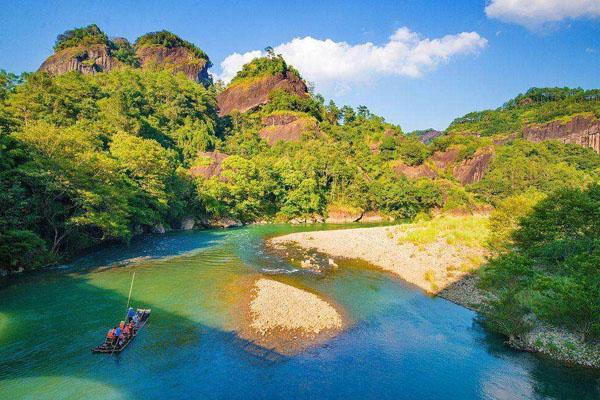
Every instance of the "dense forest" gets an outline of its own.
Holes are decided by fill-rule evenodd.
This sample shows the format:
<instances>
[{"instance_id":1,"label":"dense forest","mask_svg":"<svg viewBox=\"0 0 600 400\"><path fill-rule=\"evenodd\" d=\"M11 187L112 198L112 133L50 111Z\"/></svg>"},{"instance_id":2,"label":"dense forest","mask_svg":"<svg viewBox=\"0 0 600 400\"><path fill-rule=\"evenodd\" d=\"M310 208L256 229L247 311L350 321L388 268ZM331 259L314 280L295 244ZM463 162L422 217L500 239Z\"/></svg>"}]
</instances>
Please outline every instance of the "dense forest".
<instances>
[{"instance_id":1,"label":"dense forest","mask_svg":"<svg viewBox=\"0 0 600 400\"><path fill-rule=\"evenodd\" d=\"M112 55L127 67L96 74L35 72L18 75L0 72L0 269L7 271L31 269L65 260L99 243L130 240L135 234L179 227L183 219L193 219L206 226L225 219L244 224L256 222L321 221L334 211L375 212L390 219L405 220L440 212L474 213L491 211L490 263L482 271L482 285L497 295L483 313L486 325L516 341L538 321L566 327L593 341L600 335L600 257L598 244L600 213L600 156L591 148L554 140L531 142L521 136L525 126L556 121L565 122L577 116L600 118L600 91L560 88L533 88L495 110L471 113L455 120L444 133L422 141L423 130L408 134L363 107L339 106L317 94L279 87L269 91L267 100L247 110L219 115L218 97L224 90L247 89L264 79L300 77L300 73L267 47L267 55L247 63L228 86L208 80L200 84L173 70L142 70L135 51L150 46L185 47L210 67L208 56L194 45L164 30L142 36L132 45L124 39L111 39L95 25L65 32L56 39L55 51L98 44L108 46ZM455 171L486 155L485 172L465 181ZM192 175L192 169L212 164L212 155L221 155L218 174ZM296 137L278 136L281 120L297 127Z\"/></svg>"}]
</instances>

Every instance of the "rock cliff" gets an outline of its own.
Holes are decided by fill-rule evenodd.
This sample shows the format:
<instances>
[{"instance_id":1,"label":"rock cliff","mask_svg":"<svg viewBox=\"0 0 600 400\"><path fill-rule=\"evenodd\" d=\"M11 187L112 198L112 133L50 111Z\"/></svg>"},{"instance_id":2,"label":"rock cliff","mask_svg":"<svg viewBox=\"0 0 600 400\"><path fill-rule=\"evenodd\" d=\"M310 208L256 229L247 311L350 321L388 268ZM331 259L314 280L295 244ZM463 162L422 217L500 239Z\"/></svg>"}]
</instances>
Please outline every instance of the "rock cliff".
<instances>
[{"instance_id":1,"label":"rock cliff","mask_svg":"<svg viewBox=\"0 0 600 400\"><path fill-rule=\"evenodd\" d=\"M95 74L101 72L106 72L127 66L134 68L140 67L145 70L166 70L175 73L181 72L190 79L206 85L212 82L207 70L211 65L209 58L204 52L192 44L167 31L149 33L139 38L134 47L124 38L114 38L109 40L107 35L94 25L84 28L80 28L68 31L59 36L60 43L55 46L56 52L46 59L38 70L57 75L73 71L77 71L86 74Z\"/></svg>"},{"instance_id":2,"label":"rock cliff","mask_svg":"<svg viewBox=\"0 0 600 400\"><path fill-rule=\"evenodd\" d=\"M38 70L55 75L63 74L72 71L78 71L84 74L95 74L101 72L106 72L123 66L123 64L112 56L109 46L105 44L93 44L95 45L71 47L59 51L47 58Z\"/></svg>"},{"instance_id":3,"label":"rock cliff","mask_svg":"<svg viewBox=\"0 0 600 400\"><path fill-rule=\"evenodd\" d=\"M419 140L424 143L428 144L430 143L436 138L443 135L445 133L437 130L431 129L427 130L419 135Z\"/></svg>"},{"instance_id":4,"label":"rock cliff","mask_svg":"<svg viewBox=\"0 0 600 400\"><path fill-rule=\"evenodd\" d=\"M149 45L136 48L136 56L139 60L142 69L154 71L167 70L176 73L182 72L186 77L199 83L206 84L210 82L210 77L208 73L209 61L203 58L196 56L193 51L185 47L168 47L157 45Z\"/></svg>"},{"instance_id":5,"label":"rock cliff","mask_svg":"<svg viewBox=\"0 0 600 400\"><path fill-rule=\"evenodd\" d=\"M592 148L598 153L600 153L600 120L593 116L583 115L579 115L565 123L562 121L554 121L544 124L529 125L525 127L523 134L524 139L534 142L539 142L545 140L558 140L564 143L575 144Z\"/></svg>"},{"instance_id":6,"label":"rock cliff","mask_svg":"<svg viewBox=\"0 0 600 400\"><path fill-rule=\"evenodd\" d=\"M437 151L432 155L431 159L436 167L441 169L445 169L449 165L453 163L459 158L460 150L456 148L449 148L444 151Z\"/></svg>"},{"instance_id":7,"label":"rock cliff","mask_svg":"<svg viewBox=\"0 0 600 400\"><path fill-rule=\"evenodd\" d=\"M392 170L398 175L402 175L410 179L429 178L433 178L437 177L437 173L431 169L428 165L425 164L414 166L407 165L403 163L397 163L392 166Z\"/></svg>"},{"instance_id":8,"label":"rock cliff","mask_svg":"<svg viewBox=\"0 0 600 400\"><path fill-rule=\"evenodd\" d=\"M308 88L302 79L295 74L290 72L285 74L281 73L253 78L240 82L235 82L217 96L217 101L220 115L223 116L229 114L235 110L245 112L268 102L270 92L275 89L281 89L302 96L308 96Z\"/></svg>"},{"instance_id":9,"label":"rock cliff","mask_svg":"<svg viewBox=\"0 0 600 400\"><path fill-rule=\"evenodd\" d=\"M279 141L298 141L305 132L318 132L318 127L317 122L313 117L301 115L297 115L292 113L278 114L270 115L262 119L263 127L258 134L272 146Z\"/></svg>"},{"instance_id":10,"label":"rock cliff","mask_svg":"<svg viewBox=\"0 0 600 400\"><path fill-rule=\"evenodd\" d=\"M190 168L190 172L192 176L197 177L201 176L208 179L214 176L219 176L221 172L222 168L222 164L224 160L229 156L223 153L217 152L202 152L198 154L199 158L203 159L205 162L201 165L194 166Z\"/></svg>"},{"instance_id":11,"label":"rock cliff","mask_svg":"<svg viewBox=\"0 0 600 400\"><path fill-rule=\"evenodd\" d=\"M464 160L453 168L453 176L464 185L479 182L485 174L494 156L494 151L493 147L487 147L476 150L478 151L471 157L465 160Z\"/></svg>"}]
</instances>

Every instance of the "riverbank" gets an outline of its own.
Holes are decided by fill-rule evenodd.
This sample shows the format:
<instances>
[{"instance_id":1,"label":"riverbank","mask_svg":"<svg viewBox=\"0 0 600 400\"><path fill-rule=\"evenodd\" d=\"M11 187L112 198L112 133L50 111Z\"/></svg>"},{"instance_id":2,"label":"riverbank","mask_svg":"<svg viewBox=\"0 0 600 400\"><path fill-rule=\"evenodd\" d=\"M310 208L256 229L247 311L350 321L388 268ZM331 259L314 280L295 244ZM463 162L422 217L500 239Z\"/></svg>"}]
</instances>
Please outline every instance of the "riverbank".
<instances>
[{"instance_id":1,"label":"riverbank","mask_svg":"<svg viewBox=\"0 0 600 400\"><path fill-rule=\"evenodd\" d=\"M431 294L438 294L458 282L483 263L487 252L484 245L487 234L487 216L453 217L436 220L426 225L409 224L393 226L295 233L270 239L268 243L276 251L284 251L291 243L306 250L300 266L310 269L318 269L322 267L315 263L316 259L314 252L323 252L335 258L355 258L364 260L413 284ZM465 226L470 230L466 233L460 229Z\"/></svg>"},{"instance_id":2,"label":"riverbank","mask_svg":"<svg viewBox=\"0 0 600 400\"><path fill-rule=\"evenodd\" d=\"M293 254L300 267L319 273L337 265L336 258L361 259L418 287L430 294L438 296L475 311L481 311L488 299L493 298L493 294L479 289L477 269L484 264L488 252L485 246L487 234L487 216L446 217L437 218L431 221L394 226L295 233L273 238L268 241L268 246L275 252L289 257ZM584 342L578 335L552 326L537 325L519 341L507 341L508 345L516 349L543 354L548 357L569 364L600 369L600 346Z\"/></svg>"}]
</instances>

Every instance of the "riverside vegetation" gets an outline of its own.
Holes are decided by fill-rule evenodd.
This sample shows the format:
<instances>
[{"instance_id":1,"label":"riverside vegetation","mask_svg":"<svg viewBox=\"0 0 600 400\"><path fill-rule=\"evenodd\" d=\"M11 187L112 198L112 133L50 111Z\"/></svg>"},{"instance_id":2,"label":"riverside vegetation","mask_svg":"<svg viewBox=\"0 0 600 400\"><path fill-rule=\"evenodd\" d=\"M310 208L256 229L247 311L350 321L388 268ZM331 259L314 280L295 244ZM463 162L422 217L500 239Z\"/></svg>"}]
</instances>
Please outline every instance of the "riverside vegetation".
<instances>
[{"instance_id":1,"label":"riverside vegetation","mask_svg":"<svg viewBox=\"0 0 600 400\"><path fill-rule=\"evenodd\" d=\"M481 285L494 295L481 311L486 325L517 343L540 322L575 332L586 345L595 346L600 335L600 226L600 156L591 148L554 140L528 141L523 132L532 124L557 123L561 126L581 116L594 125L600 115L600 91L562 88L534 88L494 110L472 113L455 120L442 135L424 144L417 133L409 134L363 107L339 106L312 92L273 87L265 98L246 110L220 115L218 99L227 90L248 90L270 79L300 79L299 73L269 48L267 56L248 62L228 86L206 79L193 81L173 67L144 69L137 54L149 47L184 48L193 52L201 68L211 67L208 56L197 47L166 31L144 35L132 45L125 40L112 40L95 25L66 32L56 40L55 52L75 49L78 56L86 46L104 44L119 62L119 68L87 74L74 71L55 75L43 71L18 75L0 73L0 268L5 271L32 269L64 260L101 243L130 240L133 235L166 227L177 228L186 217L206 225L225 219L244 224L262 221L320 221L337 209L355 210L360 216L371 211L392 219L410 220L437 212L468 214L494 210L490 218L489 261L481 270ZM211 162L205 154L225 154L215 175L195 176L190 171ZM269 136L283 119L301 127L297 135L269 141ZM474 173L460 174L473 165Z\"/></svg>"}]
</instances>

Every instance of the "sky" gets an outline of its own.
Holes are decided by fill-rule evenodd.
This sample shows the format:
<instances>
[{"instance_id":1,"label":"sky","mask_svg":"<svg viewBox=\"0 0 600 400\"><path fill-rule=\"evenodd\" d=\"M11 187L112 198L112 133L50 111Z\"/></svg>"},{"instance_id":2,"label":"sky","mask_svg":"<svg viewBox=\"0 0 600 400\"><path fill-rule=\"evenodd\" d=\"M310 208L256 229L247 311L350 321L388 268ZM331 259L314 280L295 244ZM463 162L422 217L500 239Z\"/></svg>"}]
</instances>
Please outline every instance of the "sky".
<instances>
[{"instance_id":1,"label":"sky","mask_svg":"<svg viewBox=\"0 0 600 400\"><path fill-rule=\"evenodd\" d=\"M270 45L301 73L328 100L332 99L339 105L365 105L373 112L409 131L428 128L445 129L452 120L472 111L499 107L506 101L531 87L558 86L600 88L600 0L521 0L387 1L225 1L92 1L36 1L0 0L0 68L12 72L35 71L51 52L56 36L68 29L95 23L110 36L125 37L132 41L146 32L166 29L197 45L209 55L214 65L210 73L227 82L244 63L261 54Z\"/></svg>"}]
</instances>

